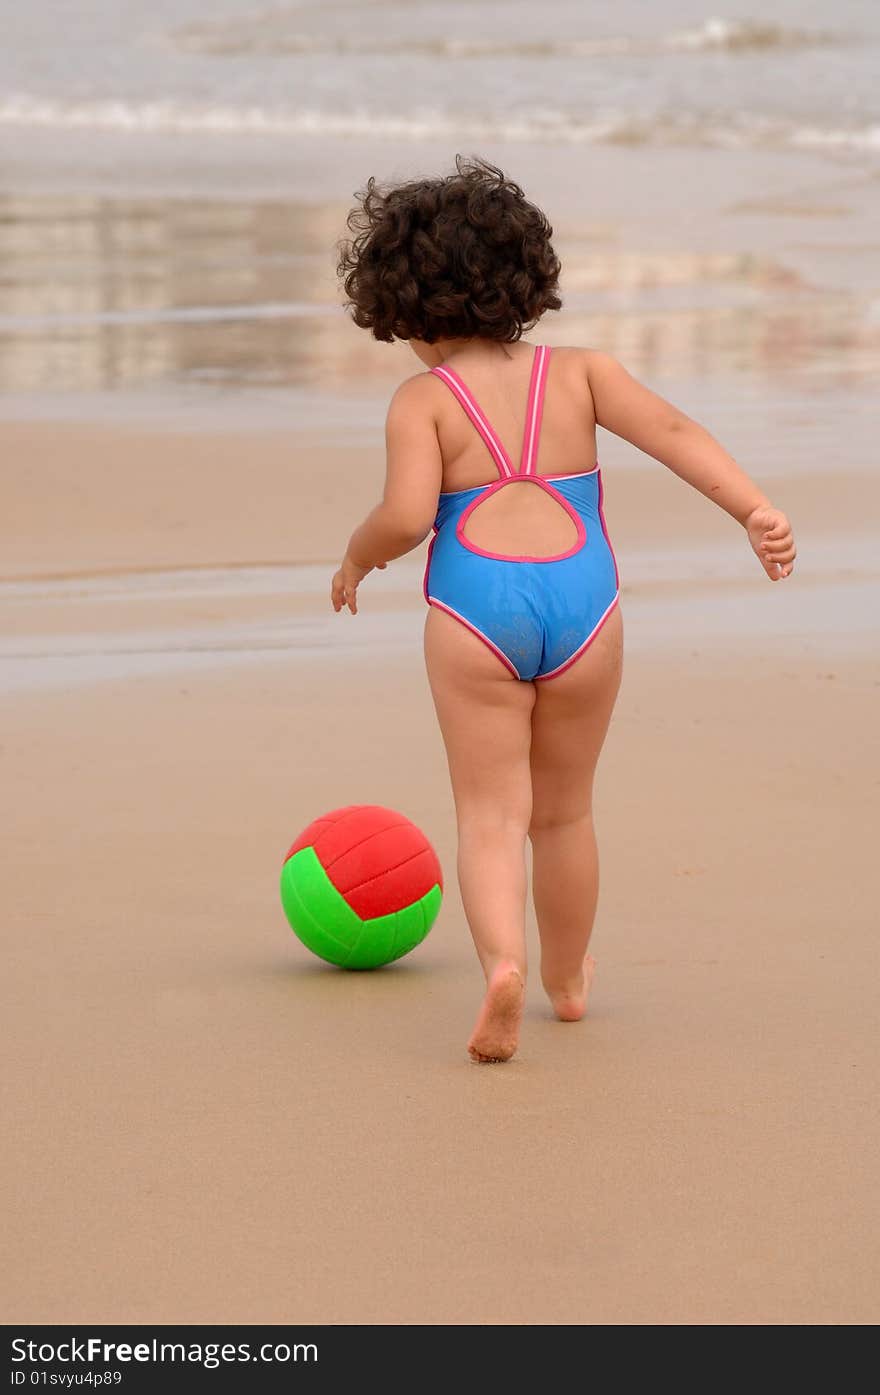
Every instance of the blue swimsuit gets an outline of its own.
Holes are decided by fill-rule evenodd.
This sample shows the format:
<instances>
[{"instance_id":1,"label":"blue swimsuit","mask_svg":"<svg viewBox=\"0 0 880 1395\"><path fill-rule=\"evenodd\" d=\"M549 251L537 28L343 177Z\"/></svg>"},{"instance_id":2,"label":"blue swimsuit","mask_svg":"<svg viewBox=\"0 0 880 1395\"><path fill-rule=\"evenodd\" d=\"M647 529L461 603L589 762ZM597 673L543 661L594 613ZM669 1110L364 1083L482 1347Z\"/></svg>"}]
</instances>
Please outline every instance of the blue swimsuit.
<instances>
[{"instance_id":1,"label":"blue swimsuit","mask_svg":"<svg viewBox=\"0 0 880 1395\"><path fill-rule=\"evenodd\" d=\"M426 602L452 615L481 639L518 680L544 680L561 674L587 649L619 599L619 575L604 520L601 472L598 464L592 471L543 477L535 472L550 348L540 345L535 352L527 408L523 448L519 471L515 471L505 449L465 384L453 369L443 365L431 369L450 387L489 449L500 477L495 483L440 494L424 579ZM469 515L489 496L526 478L546 491L561 505L577 527L577 540L565 553L543 558L489 552L473 544L463 533Z\"/></svg>"}]
</instances>

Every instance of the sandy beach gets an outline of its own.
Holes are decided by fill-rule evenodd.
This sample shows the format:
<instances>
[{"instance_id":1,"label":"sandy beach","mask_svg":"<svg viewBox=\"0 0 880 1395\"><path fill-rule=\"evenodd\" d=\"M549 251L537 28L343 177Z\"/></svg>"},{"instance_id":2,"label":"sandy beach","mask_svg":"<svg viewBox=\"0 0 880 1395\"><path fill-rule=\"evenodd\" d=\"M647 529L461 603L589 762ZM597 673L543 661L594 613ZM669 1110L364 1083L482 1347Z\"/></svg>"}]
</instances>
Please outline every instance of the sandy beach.
<instances>
[{"instance_id":1,"label":"sandy beach","mask_svg":"<svg viewBox=\"0 0 880 1395\"><path fill-rule=\"evenodd\" d=\"M282 510L287 479L307 458L332 498L349 470L345 510L360 511L381 473L381 452L317 448L308 440L18 424L2 428L7 517L2 585L3 783L13 820L5 842L7 1150L3 1194L10 1244L4 1311L7 1321L277 1321L431 1323L838 1323L876 1320L877 1253L865 1236L876 1187L873 839L879 670L862 633L842 633L834 646L804 623L815 602L852 582L853 561L784 588L765 583L736 528L649 461L609 477L607 510L624 572L625 678L596 789L603 887L593 949L600 967L587 1022L558 1025L532 983L520 1057L498 1071L472 1066L463 1047L479 998L479 977L454 881L454 824L444 758L420 656L419 560L406 560L365 586L360 616L332 616L325 597L336 527L322 489L295 492L303 508ZM445 904L435 930L409 960L381 973L355 977L320 966L287 930L276 883L285 846L314 814L353 801L401 809L429 833L448 875ZM806 539L827 537L826 491L809 475L791 479L785 500ZM651 581L648 519L664 515L680 576ZM834 531L867 499L865 478L840 477ZM247 478L250 504L236 513L236 491Z\"/></svg>"}]
</instances>

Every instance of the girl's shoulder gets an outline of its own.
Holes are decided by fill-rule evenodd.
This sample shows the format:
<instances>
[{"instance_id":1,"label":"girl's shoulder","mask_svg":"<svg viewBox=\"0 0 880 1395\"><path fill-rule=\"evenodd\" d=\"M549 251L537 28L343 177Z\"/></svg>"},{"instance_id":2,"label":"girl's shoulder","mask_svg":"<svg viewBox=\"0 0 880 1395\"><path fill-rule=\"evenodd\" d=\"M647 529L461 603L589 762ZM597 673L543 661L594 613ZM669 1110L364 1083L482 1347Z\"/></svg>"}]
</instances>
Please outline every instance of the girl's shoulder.
<instances>
[{"instance_id":1,"label":"girl's shoulder","mask_svg":"<svg viewBox=\"0 0 880 1395\"><path fill-rule=\"evenodd\" d=\"M589 376L590 370L614 361L610 355L603 351L587 346L561 346L553 348L553 355L564 371L574 374Z\"/></svg>"},{"instance_id":2,"label":"girl's shoulder","mask_svg":"<svg viewBox=\"0 0 880 1395\"><path fill-rule=\"evenodd\" d=\"M430 369L424 369L413 374L403 380L396 388L390 400L389 409L396 403L402 403L410 405L419 400L427 400L430 395L436 392L437 388L442 388L442 384L436 375Z\"/></svg>"},{"instance_id":3,"label":"girl's shoulder","mask_svg":"<svg viewBox=\"0 0 880 1395\"><path fill-rule=\"evenodd\" d=\"M387 411L387 423L392 426L396 419L416 413L426 414L434 417L444 403L448 390L440 378L428 369L424 369L409 376L398 385L390 399Z\"/></svg>"},{"instance_id":4,"label":"girl's shoulder","mask_svg":"<svg viewBox=\"0 0 880 1395\"><path fill-rule=\"evenodd\" d=\"M623 364L608 353L595 348L578 346L574 347L564 347L557 351L561 361L557 363L557 382L562 379L563 387L567 388L575 395L585 394L595 404L598 392L620 391L621 386L633 382Z\"/></svg>"}]
</instances>

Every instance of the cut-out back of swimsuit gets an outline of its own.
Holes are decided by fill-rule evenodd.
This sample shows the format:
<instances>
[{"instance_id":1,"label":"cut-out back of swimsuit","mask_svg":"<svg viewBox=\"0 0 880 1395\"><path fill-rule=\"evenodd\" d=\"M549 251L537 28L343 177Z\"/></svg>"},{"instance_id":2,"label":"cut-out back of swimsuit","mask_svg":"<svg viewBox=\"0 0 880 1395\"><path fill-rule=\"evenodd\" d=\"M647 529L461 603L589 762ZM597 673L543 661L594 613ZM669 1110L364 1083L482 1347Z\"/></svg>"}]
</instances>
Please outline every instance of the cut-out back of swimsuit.
<instances>
[{"instance_id":1,"label":"cut-out back of swimsuit","mask_svg":"<svg viewBox=\"0 0 880 1395\"><path fill-rule=\"evenodd\" d=\"M534 354L526 411L521 459L516 470L498 436L462 378L445 364L430 370L448 385L486 445L500 477L495 481L469 489L441 494L425 574L425 596L428 603L446 611L479 637L518 679L547 679L565 670L586 649L619 599L618 571L603 518L601 469L547 477L536 473L550 349L539 345ZM483 505L514 485L543 490L566 515L568 547L541 555L535 546L527 552L506 552L480 546L466 535L469 521ZM519 534L524 530L521 512L516 519Z\"/></svg>"}]
</instances>

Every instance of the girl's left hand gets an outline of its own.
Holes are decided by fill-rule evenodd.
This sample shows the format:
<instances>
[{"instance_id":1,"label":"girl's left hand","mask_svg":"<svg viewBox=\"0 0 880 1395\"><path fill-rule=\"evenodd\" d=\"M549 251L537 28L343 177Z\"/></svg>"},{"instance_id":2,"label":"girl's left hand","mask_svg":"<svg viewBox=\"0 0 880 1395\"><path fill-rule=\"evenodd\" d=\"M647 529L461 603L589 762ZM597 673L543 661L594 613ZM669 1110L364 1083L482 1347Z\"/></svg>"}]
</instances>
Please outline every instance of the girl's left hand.
<instances>
[{"instance_id":1,"label":"girl's left hand","mask_svg":"<svg viewBox=\"0 0 880 1395\"><path fill-rule=\"evenodd\" d=\"M790 576L797 553L790 523L785 513L768 504L755 508L744 522L752 547L762 564L767 575L772 582Z\"/></svg>"},{"instance_id":2,"label":"girl's left hand","mask_svg":"<svg viewBox=\"0 0 880 1395\"><path fill-rule=\"evenodd\" d=\"M374 569L373 565L365 567L354 562L347 553L340 568L333 577L331 584L331 601L334 611L338 612L347 604L352 614L357 614L357 589L361 581ZM386 569L387 562L375 564L375 569Z\"/></svg>"}]
</instances>

